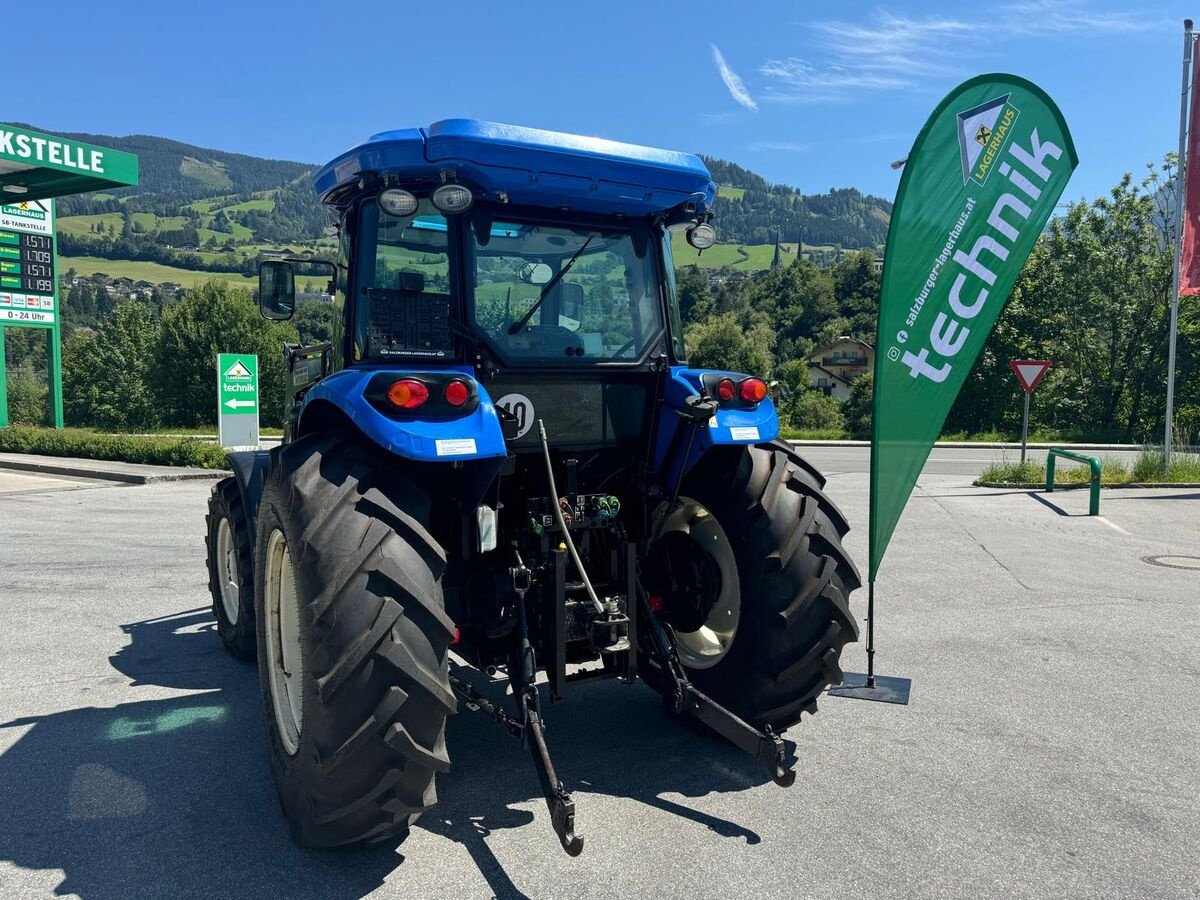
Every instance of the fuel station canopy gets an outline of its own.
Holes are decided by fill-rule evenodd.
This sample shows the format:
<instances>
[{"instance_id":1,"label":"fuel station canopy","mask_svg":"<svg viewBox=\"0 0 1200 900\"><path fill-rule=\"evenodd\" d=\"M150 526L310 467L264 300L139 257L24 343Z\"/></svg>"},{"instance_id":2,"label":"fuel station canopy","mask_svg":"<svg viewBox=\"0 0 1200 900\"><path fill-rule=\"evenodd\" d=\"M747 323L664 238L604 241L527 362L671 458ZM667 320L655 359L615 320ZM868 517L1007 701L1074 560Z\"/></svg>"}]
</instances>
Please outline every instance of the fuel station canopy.
<instances>
[{"instance_id":1,"label":"fuel station canopy","mask_svg":"<svg viewBox=\"0 0 1200 900\"><path fill-rule=\"evenodd\" d=\"M138 158L132 154L43 133L24 127L0 124L0 428L8 424L5 327L44 329L47 342L49 419L57 428L63 425L61 354L61 310L59 302L54 197L136 185L138 181Z\"/></svg>"},{"instance_id":2,"label":"fuel station canopy","mask_svg":"<svg viewBox=\"0 0 1200 900\"><path fill-rule=\"evenodd\" d=\"M25 128L0 124L0 202L30 201L106 189L136 185L138 181L138 158L132 154L38 132Z\"/></svg>"}]
</instances>

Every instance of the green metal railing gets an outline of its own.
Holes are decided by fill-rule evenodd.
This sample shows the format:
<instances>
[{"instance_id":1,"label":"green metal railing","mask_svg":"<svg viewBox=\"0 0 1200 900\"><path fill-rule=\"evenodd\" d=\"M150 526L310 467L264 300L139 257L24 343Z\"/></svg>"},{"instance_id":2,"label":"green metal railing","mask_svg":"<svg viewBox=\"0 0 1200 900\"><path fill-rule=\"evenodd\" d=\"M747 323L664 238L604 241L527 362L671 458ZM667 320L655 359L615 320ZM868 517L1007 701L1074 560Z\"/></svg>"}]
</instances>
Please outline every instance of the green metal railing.
<instances>
[{"instance_id":1,"label":"green metal railing","mask_svg":"<svg viewBox=\"0 0 1200 900\"><path fill-rule=\"evenodd\" d=\"M1088 463L1091 471L1090 485L1089 516L1099 515L1099 492L1101 484L1101 464L1098 458L1058 448L1051 448L1048 454L1046 466L1046 492L1053 492L1054 488L1055 468L1055 459L1059 456L1080 462Z\"/></svg>"}]
</instances>

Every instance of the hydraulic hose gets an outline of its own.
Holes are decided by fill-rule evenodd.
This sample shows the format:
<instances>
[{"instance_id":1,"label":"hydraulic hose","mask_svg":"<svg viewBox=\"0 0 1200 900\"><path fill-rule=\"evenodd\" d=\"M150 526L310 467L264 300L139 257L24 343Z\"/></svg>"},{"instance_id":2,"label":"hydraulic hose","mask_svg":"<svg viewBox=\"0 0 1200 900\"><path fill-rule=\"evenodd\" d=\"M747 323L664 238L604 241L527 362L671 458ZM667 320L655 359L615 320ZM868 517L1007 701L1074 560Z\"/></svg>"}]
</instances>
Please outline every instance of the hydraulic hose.
<instances>
[{"instance_id":1,"label":"hydraulic hose","mask_svg":"<svg viewBox=\"0 0 1200 900\"><path fill-rule=\"evenodd\" d=\"M604 614L605 608L597 596L581 560L566 524L560 507L548 444L548 440L543 421L539 417L538 426L550 491L551 504L556 522L563 535L563 539L590 599L598 613Z\"/></svg>"}]
</instances>

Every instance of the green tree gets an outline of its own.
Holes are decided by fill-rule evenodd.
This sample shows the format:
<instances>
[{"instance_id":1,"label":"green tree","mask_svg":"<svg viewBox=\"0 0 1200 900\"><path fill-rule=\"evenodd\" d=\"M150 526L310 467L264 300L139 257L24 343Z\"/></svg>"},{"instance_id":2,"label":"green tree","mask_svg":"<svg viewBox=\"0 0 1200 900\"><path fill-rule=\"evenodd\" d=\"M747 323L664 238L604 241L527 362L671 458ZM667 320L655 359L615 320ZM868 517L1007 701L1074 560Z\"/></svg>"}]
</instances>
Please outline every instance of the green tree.
<instances>
[{"instance_id":1,"label":"green tree","mask_svg":"<svg viewBox=\"0 0 1200 900\"><path fill-rule=\"evenodd\" d=\"M1050 358L1056 365L1032 398L1033 424L1097 438L1155 440L1162 432L1171 269L1170 247L1174 240L1169 200L1174 190L1174 158L1169 156L1162 166L1148 166L1148 175L1138 183L1128 174L1102 198L1069 204L1065 215L1055 219L1031 255L1009 301L947 421L947 430L980 431L992 426L1016 434L1021 418L1022 394L1008 367L1015 358ZM1177 378L1179 407L1200 402L1194 336L1200 336L1200 312L1183 297Z\"/></svg>"},{"instance_id":2,"label":"green tree","mask_svg":"<svg viewBox=\"0 0 1200 900\"><path fill-rule=\"evenodd\" d=\"M687 330L686 341L689 351L689 361L691 365L703 368L723 369L766 377L772 370L771 348L775 337L768 326L756 326L748 331L741 326L732 314L724 314L695 325Z\"/></svg>"},{"instance_id":3,"label":"green tree","mask_svg":"<svg viewBox=\"0 0 1200 900\"><path fill-rule=\"evenodd\" d=\"M298 331L300 343L307 346L332 341L336 317L336 312L331 304L316 302L305 302L298 305L293 322Z\"/></svg>"},{"instance_id":4,"label":"green tree","mask_svg":"<svg viewBox=\"0 0 1200 900\"><path fill-rule=\"evenodd\" d=\"M873 393L873 374L867 373L854 380L851 385L850 395L842 406L846 427L854 438L865 440L870 438L871 432Z\"/></svg>"},{"instance_id":5,"label":"green tree","mask_svg":"<svg viewBox=\"0 0 1200 900\"><path fill-rule=\"evenodd\" d=\"M155 391L165 422L172 425L191 427L214 424L216 419L216 357L219 352L257 354L259 362L260 418L263 425L279 426L283 419L285 375L282 353L283 341L297 342L296 328L289 323L269 323L261 318L249 292L222 281L211 281L187 292L184 298L163 312L160 340L153 361Z\"/></svg>"},{"instance_id":6,"label":"green tree","mask_svg":"<svg viewBox=\"0 0 1200 900\"><path fill-rule=\"evenodd\" d=\"M142 430L159 424L158 407L151 389L151 366L159 328L144 304L130 300L118 305L95 333L77 332L63 345L63 363L65 419L72 425L83 425L115 430Z\"/></svg>"},{"instance_id":7,"label":"green tree","mask_svg":"<svg viewBox=\"0 0 1200 900\"><path fill-rule=\"evenodd\" d=\"M676 287L681 314L684 324L688 325L706 318L712 313L713 300L709 287L708 276L696 266L688 266L677 271Z\"/></svg>"}]
</instances>

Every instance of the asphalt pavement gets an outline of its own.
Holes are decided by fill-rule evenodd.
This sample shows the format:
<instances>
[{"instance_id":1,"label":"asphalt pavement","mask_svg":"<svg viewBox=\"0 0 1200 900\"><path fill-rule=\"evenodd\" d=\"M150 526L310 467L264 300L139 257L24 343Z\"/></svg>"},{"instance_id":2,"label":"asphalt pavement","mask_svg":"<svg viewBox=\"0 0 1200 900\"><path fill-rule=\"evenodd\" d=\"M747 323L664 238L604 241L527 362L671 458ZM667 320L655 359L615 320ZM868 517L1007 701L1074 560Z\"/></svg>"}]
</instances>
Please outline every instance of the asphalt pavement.
<instances>
[{"instance_id":1,"label":"asphalt pavement","mask_svg":"<svg viewBox=\"0 0 1200 900\"><path fill-rule=\"evenodd\" d=\"M1197 714L1200 570L1151 565L1145 556L1200 557L1200 490L1104 491L1100 519L1086 517L1086 492L1039 494L970 488L968 476L926 470L894 537L877 585L879 672L914 679L908 707L824 697L818 714L790 731L800 775L792 789L781 789L740 752L668 719L648 689L611 683L580 687L546 711L554 760L578 804L584 854L571 860L557 847L526 751L480 716L461 710L447 726L452 771L439 779L440 803L402 844L327 852L300 851L287 836L267 767L256 674L224 653L213 631L204 564L203 519L209 484L189 481L114 488L47 478L0 496L0 612L7 626L0 681L0 897L112 898L212 897L315 898L402 897L1196 897L1200 892L1200 724ZM829 489L853 523L850 552L865 567L867 483L857 453L831 457ZM847 648L843 668L862 671L862 643Z\"/></svg>"}]
</instances>

